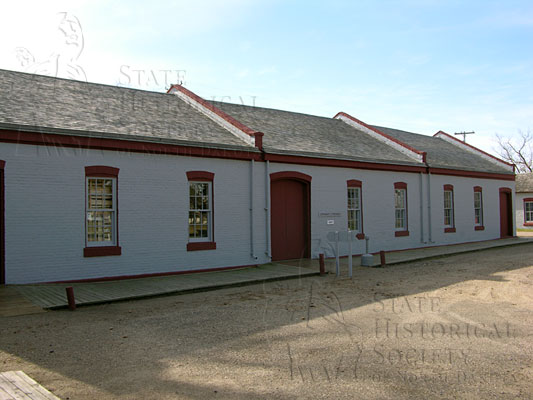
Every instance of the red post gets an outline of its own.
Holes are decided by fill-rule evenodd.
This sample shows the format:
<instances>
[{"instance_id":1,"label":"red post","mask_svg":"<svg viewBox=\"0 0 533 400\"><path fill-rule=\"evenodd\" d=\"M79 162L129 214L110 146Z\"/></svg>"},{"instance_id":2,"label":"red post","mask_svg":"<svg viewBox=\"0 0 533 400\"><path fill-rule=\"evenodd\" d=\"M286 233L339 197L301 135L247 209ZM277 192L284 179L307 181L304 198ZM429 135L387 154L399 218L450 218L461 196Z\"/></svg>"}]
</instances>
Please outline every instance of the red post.
<instances>
[{"instance_id":1,"label":"red post","mask_svg":"<svg viewBox=\"0 0 533 400\"><path fill-rule=\"evenodd\" d=\"M76 309L76 305L74 295L73 287L67 287L66 289L66 293L68 302L68 306L70 310L74 311Z\"/></svg>"},{"instance_id":2,"label":"red post","mask_svg":"<svg viewBox=\"0 0 533 400\"><path fill-rule=\"evenodd\" d=\"M325 275L325 267L324 254L322 253L320 254L319 255L320 273L320 275Z\"/></svg>"},{"instance_id":3,"label":"red post","mask_svg":"<svg viewBox=\"0 0 533 400\"><path fill-rule=\"evenodd\" d=\"M384 267L386 265L385 252L386 251L380 251L380 257L381 267Z\"/></svg>"}]
</instances>

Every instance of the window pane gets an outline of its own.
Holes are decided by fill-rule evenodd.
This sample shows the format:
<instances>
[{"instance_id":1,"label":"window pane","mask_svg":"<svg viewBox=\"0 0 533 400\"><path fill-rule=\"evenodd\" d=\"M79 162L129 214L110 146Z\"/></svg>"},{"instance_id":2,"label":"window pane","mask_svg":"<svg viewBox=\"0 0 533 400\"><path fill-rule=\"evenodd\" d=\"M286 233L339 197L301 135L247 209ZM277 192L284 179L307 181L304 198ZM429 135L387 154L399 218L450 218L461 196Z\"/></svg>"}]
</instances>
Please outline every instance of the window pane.
<instances>
[{"instance_id":1,"label":"window pane","mask_svg":"<svg viewBox=\"0 0 533 400\"><path fill-rule=\"evenodd\" d=\"M475 192L474 195L474 207L476 208L480 208L481 206L481 193L479 192Z\"/></svg>"},{"instance_id":2,"label":"window pane","mask_svg":"<svg viewBox=\"0 0 533 400\"><path fill-rule=\"evenodd\" d=\"M451 225L451 210L449 209L445 210L444 211L444 224L447 225Z\"/></svg>"},{"instance_id":3,"label":"window pane","mask_svg":"<svg viewBox=\"0 0 533 400\"><path fill-rule=\"evenodd\" d=\"M444 208L451 208L451 192L448 191L444 191Z\"/></svg>"},{"instance_id":4,"label":"window pane","mask_svg":"<svg viewBox=\"0 0 533 400\"><path fill-rule=\"evenodd\" d=\"M405 194L405 190L403 189L396 189L395 192L395 207L398 208L403 208L405 207L404 202Z\"/></svg>"},{"instance_id":5,"label":"window pane","mask_svg":"<svg viewBox=\"0 0 533 400\"><path fill-rule=\"evenodd\" d=\"M209 233L211 229L210 224L211 224L210 215L210 197L209 199L210 186L210 182L189 182L189 205L190 209L189 216L189 237L196 239L209 239Z\"/></svg>"},{"instance_id":6,"label":"window pane","mask_svg":"<svg viewBox=\"0 0 533 400\"><path fill-rule=\"evenodd\" d=\"M115 207L114 194L114 188L115 180L106 178L87 178L87 206L88 208L86 224L87 228L87 241L92 243L97 242L114 242L114 236L115 212L113 211Z\"/></svg>"}]
</instances>

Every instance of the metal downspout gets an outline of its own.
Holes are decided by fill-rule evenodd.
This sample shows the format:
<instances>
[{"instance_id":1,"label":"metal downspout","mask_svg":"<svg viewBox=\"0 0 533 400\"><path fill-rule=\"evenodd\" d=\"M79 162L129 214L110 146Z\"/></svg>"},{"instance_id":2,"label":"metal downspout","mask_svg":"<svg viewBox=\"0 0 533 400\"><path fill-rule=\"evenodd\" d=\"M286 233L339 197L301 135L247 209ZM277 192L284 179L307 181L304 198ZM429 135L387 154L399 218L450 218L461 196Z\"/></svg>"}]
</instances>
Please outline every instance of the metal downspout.
<instances>
[{"instance_id":1,"label":"metal downspout","mask_svg":"<svg viewBox=\"0 0 533 400\"><path fill-rule=\"evenodd\" d=\"M271 224L270 211L270 176L269 178L270 165L268 159L266 162L265 177L265 197L266 195L265 202L266 206L265 207L265 214L266 224L265 222L266 230L266 250L265 252L268 257L271 258L271 227L270 222Z\"/></svg>"},{"instance_id":2,"label":"metal downspout","mask_svg":"<svg viewBox=\"0 0 533 400\"><path fill-rule=\"evenodd\" d=\"M421 243L425 243L424 238L424 217L423 196L423 179L422 172L420 172L419 175L419 192L420 200L419 198L420 204L420 239Z\"/></svg>"},{"instance_id":3,"label":"metal downspout","mask_svg":"<svg viewBox=\"0 0 533 400\"><path fill-rule=\"evenodd\" d=\"M432 238L432 221L431 200L431 174L428 168L427 179L427 184L428 212L428 241L429 243L433 243Z\"/></svg>"},{"instance_id":4,"label":"metal downspout","mask_svg":"<svg viewBox=\"0 0 533 400\"><path fill-rule=\"evenodd\" d=\"M252 158L250 166L250 209L249 207L250 213L250 237L251 253L251 257L256 261L258 257L255 255L254 238L254 182L254 170L255 162Z\"/></svg>"}]
</instances>

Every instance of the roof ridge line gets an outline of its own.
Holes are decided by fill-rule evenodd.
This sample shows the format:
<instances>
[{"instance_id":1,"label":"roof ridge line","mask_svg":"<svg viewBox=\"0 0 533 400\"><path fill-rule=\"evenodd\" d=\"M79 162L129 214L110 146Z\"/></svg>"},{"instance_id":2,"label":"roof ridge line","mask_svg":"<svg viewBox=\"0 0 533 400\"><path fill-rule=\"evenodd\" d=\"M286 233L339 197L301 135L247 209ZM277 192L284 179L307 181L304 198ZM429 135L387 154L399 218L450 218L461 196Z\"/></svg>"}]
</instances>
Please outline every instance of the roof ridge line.
<instances>
[{"instance_id":1,"label":"roof ridge line","mask_svg":"<svg viewBox=\"0 0 533 400\"><path fill-rule=\"evenodd\" d=\"M437 131L433 136L444 140L458 147L462 148L471 153L476 154L480 156L486 160L491 162L502 167L502 163L506 167L510 167L513 172L515 171L515 166L478 148L460 140L441 130Z\"/></svg>"},{"instance_id":2,"label":"roof ridge line","mask_svg":"<svg viewBox=\"0 0 533 400\"><path fill-rule=\"evenodd\" d=\"M364 132L410 157L420 162L426 163L426 152L421 151L388 135L372 126L367 124L360 120L342 111L336 114L333 118L338 119Z\"/></svg>"},{"instance_id":3,"label":"roof ridge line","mask_svg":"<svg viewBox=\"0 0 533 400\"><path fill-rule=\"evenodd\" d=\"M173 83L166 93L174 94L197 110L234 135L248 144L256 147L262 150L262 143L263 133L254 130L232 117L220 109L181 85Z\"/></svg>"}]
</instances>

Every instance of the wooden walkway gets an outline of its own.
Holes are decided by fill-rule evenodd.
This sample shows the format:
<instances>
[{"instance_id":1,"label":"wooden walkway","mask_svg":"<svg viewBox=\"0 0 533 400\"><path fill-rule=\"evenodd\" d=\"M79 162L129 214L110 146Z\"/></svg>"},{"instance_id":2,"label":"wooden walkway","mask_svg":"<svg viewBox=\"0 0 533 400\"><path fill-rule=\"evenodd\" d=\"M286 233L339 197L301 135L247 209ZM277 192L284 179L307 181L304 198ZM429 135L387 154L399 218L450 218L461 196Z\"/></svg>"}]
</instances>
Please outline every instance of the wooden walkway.
<instances>
[{"instance_id":1,"label":"wooden walkway","mask_svg":"<svg viewBox=\"0 0 533 400\"><path fill-rule=\"evenodd\" d=\"M0 285L0 317L8 317L20 315L24 315L44 312L44 310L31 302L23 296L13 287Z\"/></svg>"},{"instance_id":2,"label":"wooden walkway","mask_svg":"<svg viewBox=\"0 0 533 400\"><path fill-rule=\"evenodd\" d=\"M9 371L0 373L0 400L60 400L60 399L47 390L23 372L21 371Z\"/></svg>"},{"instance_id":3,"label":"wooden walkway","mask_svg":"<svg viewBox=\"0 0 533 400\"><path fill-rule=\"evenodd\" d=\"M53 309L67 307L67 302L65 287L73 286L76 305L87 305L173 294L182 294L257 283L317 275L319 271L318 260L305 259L261 265L261 266L213 272L195 273L89 283L14 285L9 287L37 306L43 309ZM422 248L410 250L391 252L386 253L386 264L390 265L477 251L495 248L533 243L533 238L511 238L454 245ZM345 257L340 259L341 265L341 274L345 277L349 259ZM335 259L327 259L326 264L326 271L335 272ZM360 269L360 257L353 257L353 266ZM373 266L380 266L380 260L379 255L375 255ZM34 307L31 311L35 311L38 307ZM24 307L28 306L27 300Z\"/></svg>"},{"instance_id":4,"label":"wooden walkway","mask_svg":"<svg viewBox=\"0 0 533 400\"><path fill-rule=\"evenodd\" d=\"M90 283L19 285L11 286L29 300L40 307L47 309L63 308L68 306L65 288L72 285L77 305L86 305L106 303L115 301L126 300L172 294L181 294L270 281L296 278L317 275L319 272L318 267L314 269L272 263L259 266L232 270L174 275L144 278L109 281Z\"/></svg>"}]
</instances>

